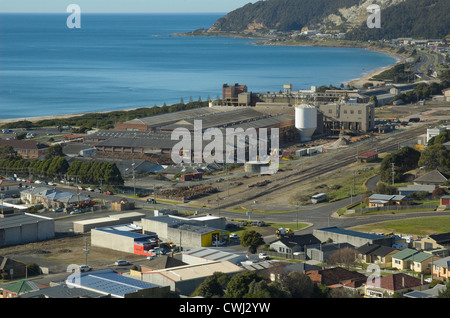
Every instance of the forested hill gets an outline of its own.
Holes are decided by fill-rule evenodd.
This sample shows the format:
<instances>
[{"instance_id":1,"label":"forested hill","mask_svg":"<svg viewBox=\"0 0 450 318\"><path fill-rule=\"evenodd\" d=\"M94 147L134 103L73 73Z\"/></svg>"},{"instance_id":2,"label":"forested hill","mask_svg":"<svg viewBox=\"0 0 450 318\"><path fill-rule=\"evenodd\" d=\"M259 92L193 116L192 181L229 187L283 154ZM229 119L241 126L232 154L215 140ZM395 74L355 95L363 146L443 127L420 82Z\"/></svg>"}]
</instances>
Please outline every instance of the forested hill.
<instances>
[{"instance_id":1,"label":"forested hill","mask_svg":"<svg viewBox=\"0 0 450 318\"><path fill-rule=\"evenodd\" d=\"M285 32L304 29L317 30L327 33L347 32L350 38L356 40L362 40L404 37L429 38L442 38L446 36L450 28L449 22L450 0L310 0L266 0L248 4L229 13L217 21L208 31L237 32L243 32L247 33L257 31L275 30ZM380 5L381 11L381 29L368 29L366 22L368 17L367 6L373 3Z\"/></svg>"}]
</instances>

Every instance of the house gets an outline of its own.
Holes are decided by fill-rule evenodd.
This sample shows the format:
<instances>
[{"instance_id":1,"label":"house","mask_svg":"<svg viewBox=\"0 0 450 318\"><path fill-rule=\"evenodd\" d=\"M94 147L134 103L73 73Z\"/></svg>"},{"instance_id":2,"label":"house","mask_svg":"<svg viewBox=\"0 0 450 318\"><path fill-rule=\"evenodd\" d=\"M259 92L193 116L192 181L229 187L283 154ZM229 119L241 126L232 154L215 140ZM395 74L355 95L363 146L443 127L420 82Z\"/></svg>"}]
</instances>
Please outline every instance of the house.
<instances>
[{"instance_id":1,"label":"house","mask_svg":"<svg viewBox=\"0 0 450 318\"><path fill-rule=\"evenodd\" d=\"M413 246L416 249L421 249L425 250L432 249L449 247L450 245L450 232L446 232L448 233L432 234L414 241Z\"/></svg>"},{"instance_id":2,"label":"house","mask_svg":"<svg viewBox=\"0 0 450 318\"><path fill-rule=\"evenodd\" d=\"M406 269L409 268L412 260L412 256L419 253L419 251L413 249L407 248L405 249L400 251L392 255L392 267L394 267L400 270Z\"/></svg>"},{"instance_id":3,"label":"house","mask_svg":"<svg viewBox=\"0 0 450 318\"><path fill-rule=\"evenodd\" d=\"M394 293L403 294L411 290L426 290L430 284L423 284L421 279L419 279L403 273L398 273L366 281L364 289L364 293L366 297L375 298L388 298L392 297Z\"/></svg>"},{"instance_id":4,"label":"house","mask_svg":"<svg viewBox=\"0 0 450 318\"><path fill-rule=\"evenodd\" d=\"M378 194L374 194L369 197L369 206L370 208L396 205L406 205L410 204L410 200L405 197L407 196L401 195L390 195Z\"/></svg>"},{"instance_id":5,"label":"house","mask_svg":"<svg viewBox=\"0 0 450 318\"><path fill-rule=\"evenodd\" d=\"M392 266L392 255L396 254L400 250L390 247L386 246L382 246L378 244L366 244L357 248L358 256L359 260L363 263L368 264L375 264L383 268L387 268Z\"/></svg>"},{"instance_id":6,"label":"house","mask_svg":"<svg viewBox=\"0 0 450 318\"><path fill-rule=\"evenodd\" d=\"M367 281L367 276L358 272L354 271L350 271L340 267L336 267L332 268L306 271L305 274L310 277L313 282L319 285L324 285L330 287L341 287L346 286L354 288L360 287L364 283Z\"/></svg>"},{"instance_id":7,"label":"house","mask_svg":"<svg viewBox=\"0 0 450 318\"><path fill-rule=\"evenodd\" d=\"M321 267L314 265L309 264L305 262L290 263L286 262L276 262L271 266L264 271L259 271L258 274L259 275L266 278L272 280L270 281L275 281L279 279L283 275L289 275L289 273L294 272L304 273L308 271L319 270L321 269Z\"/></svg>"},{"instance_id":8,"label":"house","mask_svg":"<svg viewBox=\"0 0 450 318\"><path fill-rule=\"evenodd\" d=\"M310 234L306 234L304 235L295 235L291 237L285 237L278 239L280 240L275 241L270 244L270 248L274 249L276 252L281 253L288 254L292 254L296 252L304 252L307 248L319 246L321 243L321 241L317 239L314 235Z\"/></svg>"},{"instance_id":9,"label":"house","mask_svg":"<svg viewBox=\"0 0 450 318\"><path fill-rule=\"evenodd\" d=\"M0 276L4 279L15 279L19 277L25 277L27 268L26 269L26 264L19 262L7 257L1 256L0 257Z\"/></svg>"},{"instance_id":10,"label":"house","mask_svg":"<svg viewBox=\"0 0 450 318\"><path fill-rule=\"evenodd\" d=\"M449 281L450 277L450 256L443 258L434 262L433 261L432 272L433 278Z\"/></svg>"},{"instance_id":11,"label":"house","mask_svg":"<svg viewBox=\"0 0 450 318\"><path fill-rule=\"evenodd\" d=\"M436 189L436 186L434 185L408 185L404 187L399 187L398 190L400 195L407 196L410 194L420 192L426 192L430 194Z\"/></svg>"},{"instance_id":12,"label":"house","mask_svg":"<svg viewBox=\"0 0 450 318\"><path fill-rule=\"evenodd\" d=\"M410 256L410 262L411 260L410 269L414 272L424 273L428 268L431 272L431 266L432 262L441 258L434 256L433 254L422 252L418 253Z\"/></svg>"},{"instance_id":13,"label":"house","mask_svg":"<svg viewBox=\"0 0 450 318\"><path fill-rule=\"evenodd\" d=\"M347 248L354 249L354 246L348 243L329 243L325 244L320 244L319 246L307 248L306 252L309 259L312 260L320 262L326 262L330 256L336 252L341 249Z\"/></svg>"},{"instance_id":14,"label":"house","mask_svg":"<svg viewBox=\"0 0 450 318\"><path fill-rule=\"evenodd\" d=\"M433 170L419 177L414 180L414 184L419 185L430 185L439 186L441 185L449 179L437 170Z\"/></svg>"},{"instance_id":15,"label":"house","mask_svg":"<svg viewBox=\"0 0 450 318\"><path fill-rule=\"evenodd\" d=\"M2 293L2 298L20 298L20 296L29 292L37 291L43 288L45 288L45 286L36 283L32 281L26 280L22 280L2 287L3 292Z\"/></svg>"}]
</instances>

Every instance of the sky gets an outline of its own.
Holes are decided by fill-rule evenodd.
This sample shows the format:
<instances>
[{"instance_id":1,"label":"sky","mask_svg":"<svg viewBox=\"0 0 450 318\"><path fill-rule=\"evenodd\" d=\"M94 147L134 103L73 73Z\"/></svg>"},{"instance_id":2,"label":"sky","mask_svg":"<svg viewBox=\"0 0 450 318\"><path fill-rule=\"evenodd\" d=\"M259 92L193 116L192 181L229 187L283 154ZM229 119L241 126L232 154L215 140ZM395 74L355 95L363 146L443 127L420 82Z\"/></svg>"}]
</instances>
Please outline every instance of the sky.
<instances>
[{"instance_id":1,"label":"sky","mask_svg":"<svg viewBox=\"0 0 450 318\"><path fill-rule=\"evenodd\" d=\"M21 12L44 13L66 13L67 7L71 4L76 4L80 7L81 12L90 13L132 13L136 12L145 13L160 13L162 12L179 13L214 12L221 13L229 12L242 6L250 2L256 2L251 0L0 0L0 12Z\"/></svg>"}]
</instances>

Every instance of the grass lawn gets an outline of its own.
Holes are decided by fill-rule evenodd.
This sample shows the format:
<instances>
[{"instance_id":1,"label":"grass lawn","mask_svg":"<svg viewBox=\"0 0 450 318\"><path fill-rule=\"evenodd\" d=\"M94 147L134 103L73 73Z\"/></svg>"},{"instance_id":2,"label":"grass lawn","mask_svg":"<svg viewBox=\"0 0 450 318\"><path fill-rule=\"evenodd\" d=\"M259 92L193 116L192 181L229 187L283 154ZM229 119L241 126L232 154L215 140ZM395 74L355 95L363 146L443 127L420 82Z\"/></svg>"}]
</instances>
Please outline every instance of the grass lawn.
<instances>
[{"instance_id":1,"label":"grass lawn","mask_svg":"<svg viewBox=\"0 0 450 318\"><path fill-rule=\"evenodd\" d=\"M432 217L425 217L383 222L355 227L352 229L354 230L366 232L384 232L382 233L391 232L404 234L419 235L427 235L450 232L450 216L434 216Z\"/></svg>"}]
</instances>

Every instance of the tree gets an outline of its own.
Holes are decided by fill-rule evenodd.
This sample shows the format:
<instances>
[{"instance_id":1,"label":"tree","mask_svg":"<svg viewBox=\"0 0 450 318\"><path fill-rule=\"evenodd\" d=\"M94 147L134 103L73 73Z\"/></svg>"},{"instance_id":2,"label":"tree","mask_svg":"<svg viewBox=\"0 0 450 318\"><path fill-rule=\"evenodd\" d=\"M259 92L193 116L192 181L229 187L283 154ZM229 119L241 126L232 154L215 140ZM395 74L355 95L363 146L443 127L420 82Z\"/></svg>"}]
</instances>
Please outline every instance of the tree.
<instances>
[{"instance_id":1,"label":"tree","mask_svg":"<svg viewBox=\"0 0 450 318\"><path fill-rule=\"evenodd\" d=\"M392 164L394 164L394 172L395 170L394 181L396 182L401 181L403 173L408 171L417 167L421 154L420 152L410 147L402 147L401 149L393 153L388 154L382 161L380 167L380 178L382 182L390 183L392 179Z\"/></svg>"},{"instance_id":2,"label":"tree","mask_svg":"<svg viewBox=\"0 0 450 318\"><path fill-rule=\"evenodd\" d=\"M11 159L15 159L19 158L19 156L12 146L8 145L7 145L0 147L0 160L2 159L6 159L10 160Z\"/></svg>"},{"instance_id":3,"label":"tree","mask_svg":"<svg viewBox=\"0 0 450 318\"><path fill-rule=\"evenodd\" d=\"M437 169L441 171L450 171L450 153L444 145L440 144L436 144L431 146L427 146L422 152L420 156L420 159L418 163L420 166L424 166L426 170L432 170Z\"/></svg>"},{"instance_id":4,"label":"tree","mask_svg":"<svg viewBox=\"0 0 450 318\"><path fill-rule=\"evenodd\" d=\"M60 144L49 147L49 148L46 153L45 158L46 159L52 159L56 157L63 157L64 155L62 147Z\"/></svg>"},{"instance_id":5,"label":"tree","mask_svg":"<svg viewBox=\"0 0 450 318\"><path fill-rule=\"evenodd\" d=\"M251 282L260 282L263 278L257 275L256 271L250 271L248 272L238 273L231 278L227 285L226 292L224 296L227 298L243 298L248 295L250 288Z\"/></svg>"},{"instance_id":6,"label":"tree","mask_svg":"<svg viewBox=\"0 0 450 318\"><path fill-rule=\"evenodd\" d=\"M219 272L215 272L213 275L205 279L196 289L191 296L193 297L198 296L204 297L206 298L221 297L224 295L224 291L228 282L230 278L227 274Z\"/></svg>"},{"instance_id":7,"label":"tree","mask_svg":"<svg viewBox=\"0 0 450 318\"><path fill-rule=\"evenodd\" d=\"M328 264L333 265L341 265L341 264L347 267L348 270L349 266L355 263L357 256L357 251L351 248L347 247L346 248L342 248L336 251L332 254L330 256L327 261Z\"/></svg>"},{"instance_id":8,"label":"tree","mask_svg":"<svg viewBox=\"0 0 450 318\"><path fill-rule=\"evenodd\" d=\"M261 234L253 230L249 231L245 231L242 236L241 239L241 245L249 248L249 252L253 254L256 253L258 246L264 245L265 243L263 239Z\"/></svg>"},{"instance_id":9,"label":"tree","mask_svg":"<svg viewBox=\"0 0 450 318\"><path fill-rule=\"evenodd\" d=\"M305 274L297 271L293 271L286 275L282 275L280 279L280 284L282 289L286 291L291 298L321 298L325 296L317 285Z\"/></svg>"}]
</instances>

